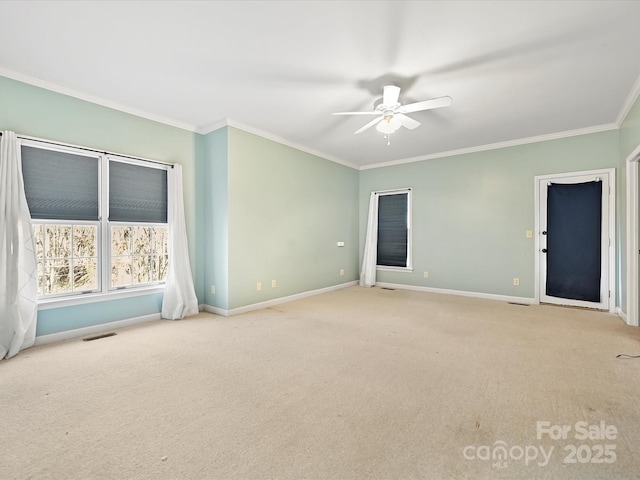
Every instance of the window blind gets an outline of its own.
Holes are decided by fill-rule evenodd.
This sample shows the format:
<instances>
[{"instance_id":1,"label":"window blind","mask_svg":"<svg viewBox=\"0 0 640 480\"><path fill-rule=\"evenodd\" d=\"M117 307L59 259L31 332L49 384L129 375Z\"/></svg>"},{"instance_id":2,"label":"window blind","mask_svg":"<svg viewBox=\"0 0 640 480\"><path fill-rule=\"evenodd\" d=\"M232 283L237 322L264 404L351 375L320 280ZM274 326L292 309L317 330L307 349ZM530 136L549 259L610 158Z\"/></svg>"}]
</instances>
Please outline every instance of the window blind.
<instances>
[{"instance_id":1,"label":"window blind","mask_svg":"<svg viewBox=\"0 0 640 480\"><path fill-rule=\"evenodd\" d=\"M167 170L148 167L110 160L109 165L109 221L125 222L167 223Z\"/></svg>"},{"instance_id":2,"label":"window blind","mask_svg":"<svg viewBox=\"0 0 640 480\"><path fill-rule=\"evenodd\" d=\"M378 201L378 232L377 255L377 265L388 266L407 267L408 215L408 193L398 194L380 195Z\"/></svg>"},{"instance_id":3,"label":"window blind","mask_svg":"<svg viewBox=\"0 0 640 480\"><path fill-rule=\"evenodd\" d=\"M21 146L24 186L31 217L35 219L70 220L87 220L94 221L98 220L98 158L51 150L26 146Z\"/></svg>"}]
</instances>

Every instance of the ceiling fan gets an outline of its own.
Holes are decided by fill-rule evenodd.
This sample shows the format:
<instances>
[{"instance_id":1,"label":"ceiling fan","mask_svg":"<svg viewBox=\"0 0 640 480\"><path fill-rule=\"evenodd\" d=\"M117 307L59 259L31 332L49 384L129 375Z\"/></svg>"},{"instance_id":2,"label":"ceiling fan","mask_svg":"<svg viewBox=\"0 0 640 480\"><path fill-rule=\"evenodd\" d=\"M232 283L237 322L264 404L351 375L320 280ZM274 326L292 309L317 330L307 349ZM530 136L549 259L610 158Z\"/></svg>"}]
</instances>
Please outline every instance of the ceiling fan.
<instances>
[{"instance_id":1,"label":"ceiling fan","mask_svg":"<svg viewBox=\"0 0 640 480\"><path fill-rule=\"evenodd\" d=\"M377 124L376 130L384 134L388 145L390 144L389 139L389 135L395 132L402 126L412 130L418 127L421 123L404 114L449 106L452 101L451 97L445 96L419 102L403 105L399 101L400 88L394 85L385 85L383 88L383 97L375 102L373 111L357 112L343 112L333 113L333 115L374 115L377 117L353 133L358 134L368 129Z\"/></svg>"}]
</instances>

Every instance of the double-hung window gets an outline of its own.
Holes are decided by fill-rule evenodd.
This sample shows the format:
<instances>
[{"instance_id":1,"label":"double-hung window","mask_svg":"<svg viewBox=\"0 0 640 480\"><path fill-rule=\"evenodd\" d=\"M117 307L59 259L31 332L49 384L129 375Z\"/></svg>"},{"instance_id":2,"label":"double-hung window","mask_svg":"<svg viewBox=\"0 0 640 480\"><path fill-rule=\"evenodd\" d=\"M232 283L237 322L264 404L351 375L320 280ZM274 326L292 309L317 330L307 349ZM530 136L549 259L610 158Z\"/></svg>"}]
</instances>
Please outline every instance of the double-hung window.
<instances>
[{"instance_id":1,"label":"double-hung window","mask_svg":"<svg viewBox=\"0 0 640 480\"><path fill-rule=\"evenodd\" d=\"M21 148L23 176L27 201L32 219L36 247L39 300L75 298L85 294L108 294L127 289L131 290L162 284L166 278L168 261L167 165L131 159L73 147L66 147L39 141L23 140Z\"/></svg>"},{"instance_id":2,"label":"double-hung window","mask_svg":"<svg viewBox=\"0 0 640 480\"><path fill-rule=\"evenodd\" d=\"M109 240L111 251L110 288L120 288L162 282L166 279L168 264L167 194L167 171L122 161L109 157Z\"/></svg>"},{"instance_id":3,"label":"double-hung window","mask_svg":"<svg viewBox=\"0 0 640 480\"><path fill-rule=\"evenodd\" d=\"M394 270L408 270L412 269L411 260L411 189L402 189L400 190L387 191L378 193L378 213L377 260L376 264L378 268Z\"/></svg>"}]
</instances>

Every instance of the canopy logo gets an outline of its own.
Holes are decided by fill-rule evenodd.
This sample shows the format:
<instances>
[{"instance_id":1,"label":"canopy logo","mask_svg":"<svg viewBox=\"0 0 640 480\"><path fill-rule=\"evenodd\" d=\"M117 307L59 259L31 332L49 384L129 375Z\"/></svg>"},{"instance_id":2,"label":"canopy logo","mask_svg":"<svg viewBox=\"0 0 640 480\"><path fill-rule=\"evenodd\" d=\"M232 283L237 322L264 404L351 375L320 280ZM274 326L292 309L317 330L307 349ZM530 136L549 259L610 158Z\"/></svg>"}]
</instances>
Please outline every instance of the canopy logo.
<instances>
[{"instance_id":1,"label":"canopy logo","mask_svg":"<svg viewBox=\"0 0 640 480\"><path fill-rule=\"evenodd\" d=\"M525 466L535 462L542 467L548 465L555 447L551 445L546 451L544 446L536 446L532 445L520 446L519 445L509 446L506 442L499 440L491 446L486 445L477 447L472 445L466 446L463 450L463 455L465 459L470 460L493 461L493 468L508 468L508 461L524 461Z\"/></svg>"},{"instance_id":2,"label":"canopy logo","mask_svg":"<svg viewBox=\"0 0 640 480\"><path fill-rule=\"evenodd\" d=\"M597 424L590 424L585 421L579 421L574 424L552 424L548 421L536 421L536 440L565 441L578 441L574 443L547 446L539 445L508 445L504 440L499 440L490 445L467 445L462 452L465 459L470 461L475 460L490 462L493 468L507 468L511 462L522 462L526 465L537 465L542 468L548 465L557 447L559 452L563 455L562 460L563 464L610 464L616 461L616 445L611 443L604 443L617 439L618 430L615 426L606 424L603 420Z\"/></svg>"}]
</instances>

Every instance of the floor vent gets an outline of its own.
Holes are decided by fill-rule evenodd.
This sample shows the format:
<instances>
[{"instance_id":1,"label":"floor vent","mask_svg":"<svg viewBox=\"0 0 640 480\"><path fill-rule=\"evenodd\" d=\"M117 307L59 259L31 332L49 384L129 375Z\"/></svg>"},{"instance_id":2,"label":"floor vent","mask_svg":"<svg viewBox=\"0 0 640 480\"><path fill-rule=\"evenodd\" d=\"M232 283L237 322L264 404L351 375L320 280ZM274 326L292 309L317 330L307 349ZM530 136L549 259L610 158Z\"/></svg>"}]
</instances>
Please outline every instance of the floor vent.
<instances>
[{"instance_id":1,"label":"floor vent","mask_svg":"<svg viewBox=\"0 0 640 480\"><path fill-rule=\"evenodd\" d=\"M381 287L381 289L395 291L395 288L383 287Z\"/></svg>"},{"instance_id":2,"label":"floor vent","mask_svg":"<svg viewBox=\"0 0 640 480\"><path fill-rule=\"evenodd\" d=\"M527 307L531 305L527 304L513 302L507 302L512 305L522 306L526 306Z\"/></svg>"},{"instance_id":3,"label":"floor vent","mask_svg":"<svg viewBox=\"0 0 640 480\"><path fill-rule=\"evenodd\" d=\"M86 341L91 341L108 337L114 336L117 334L114 332L110 332L112 333L107 333L90 337L84 338L83 341L88 342Z\"/></svg>"}]
</instances>

